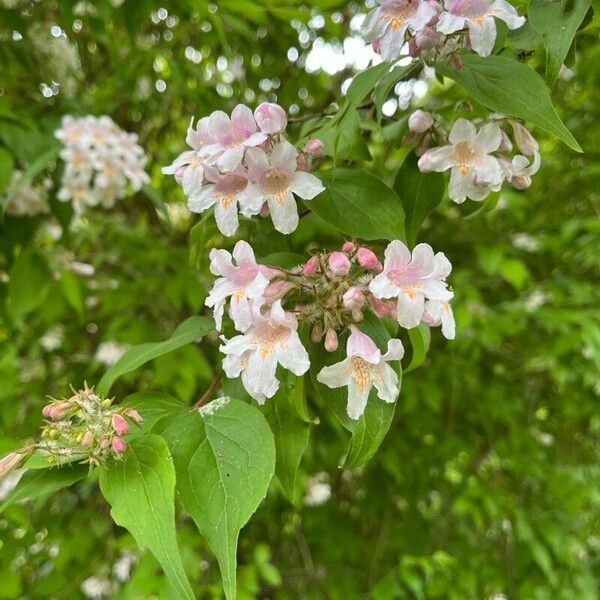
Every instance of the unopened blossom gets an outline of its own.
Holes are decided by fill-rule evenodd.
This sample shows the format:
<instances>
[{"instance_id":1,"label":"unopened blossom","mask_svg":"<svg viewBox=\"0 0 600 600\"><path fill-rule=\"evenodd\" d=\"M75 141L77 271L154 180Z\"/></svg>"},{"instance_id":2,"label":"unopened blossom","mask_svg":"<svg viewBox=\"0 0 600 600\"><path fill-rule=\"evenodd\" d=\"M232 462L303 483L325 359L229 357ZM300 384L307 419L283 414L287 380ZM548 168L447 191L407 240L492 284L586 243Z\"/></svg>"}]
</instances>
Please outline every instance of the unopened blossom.
<instances>
[{"instance_id":1,"label":"unopened blossom","mask_svg":"<svg viewBox=\"0 0 600 600\"><path fill-rule=\"evenodd\" d=\"M214 309L214 316L217 329L221 329L225 303L230 298L229 314L238 330L245 331L253 324L252 303L260 305L264 302L263 294L275 272L267 266L257 264L253 250L247 242L240 240L235 245L232 254L223 249L213 249L210 253L210 269L213 274L218 276L205 302L206 306Z\"/></svg>"},{"instance_id":2,"label":"unopened blossom","mask_svg":"<svg viewBox=\"0 0 600 600\"><path fill-rule=\"evenodd\" d=\"M287 126L287 115L284 109L280 106L274 103L264 102L258 106L254 112L254 116L261 132L268 134L277 134L283 132Z\"/></svg>"},{"instance_id":3,"label":"unopened blossom","mask_svg":"<svg viewBox=\"0 0 600 600\"><path fill-rule=\"evenodd\" d=\"M262 198L248 180L245 172L241 167L222 175L218 170L208 167L205 171L206 180L210 182L199 188L189 197L188 206L192 212L200 213L213 206L216 222L219 229L225 236L232 236L237 231L239 224L238 211L248 217L259 213L263 203Z\"/></svg>"},{"instance_id":4,"label":"unopened blossom","mask_svg":"<svg viewBox=\"0 0 600 600\"><path fill-rule=\"evenodd\" d=\"M441 172L451 169L451 175L449 187L449 197L457 203L462 203L468 198L475 200L482 200L492 191L498 191L502 185L503 177L503 172L498 159L490 154L499 148L502 138L502 132L496 123L487 123L478 130L470 121L461 118L455 122L449 135L449 145L430 149L425 152L418 161L418 166L422 172L432 171Z\"/></svg>"},{"instance_id":5,"label":"unopened blossom","mask_svg":"<svg viewBox=\"0 0 600 600\"><path fill-rule=\"evenodd\" d=\"M374 270L376 271L381 270L381 264L379 260L373 251L365 247L360 247L356 254L356 258L360 266L368 270Z\"/></svg>"},{"instance_id":6,"label":"unopened blossom","mask_svg":"<svg viewBox=\"0 0 600 600\"><path fill-rule=\"evenodd\" d=\"M330 270L333 275L341 277L345 277L348 273L350 269L351 265L350 261L345 253L341 252L332 252L328 258L328 265Z\"/></svg>"},{"instance_id":7,"label":"unopened blossom","mask_svg":"<svg viewBox=\"0 0 600 600\"><path fill-rule=\"evenodd\" d=\"M317 375L317 381L331 388L348 387L347 413L350 418L355 420L360 418L364 412L371 389L375 386L379 398L389 403L394 402L399 395L398 378L397 372L387 362L400 360L403 356L404 350L401 341L396 339L389 340L387 352L383 355L371 338L359 330L356 326L351 326L346 349L347 357L343 360L330 366L323 367Z\"/></svg>"},{"instance_id":8,"label":"unopened blossom","mask_svg":"<svg viewBox=\"0 0 600 600\"><path fill-rule=\"evenodd\" d=\"M363 307L365 303L365 296L363 290L356 286L351 286L343 295L342 300L344 307L352 310L359 309Z\"/></svg>"},{"instance_id":9,"label":"unopened blossom","mask_svg":"<svg viewBox=\"0 0 600 600\"><path fill-rule=\"evenodd\" d=\"M297 227L299 220L297 205L293 194L305 200L310 200L323 191L324 187L320 180L314 175L297 169L297 162L298 152L288 141L282 141L273 147L270 156L264 150L257 148L252 148L245 152L249 178L254 184L256 193L260 195L263 203L267 203L272 221L276 230L285 234L292 233Z\"/></svg>"},{"instance_id":10,"label":"unopened blossom","mask_svg":"<svg viewBox=\"0 0 600 600\"><path fill-rule=\"evenodd\" d=\"M499 19L505 22L508 28L512 30L517 29L525 23L525 18L518 15L516 9L510 4L504 0L445 0L445 11L440 15L436 30L444 34L451 34L468 27L470 46L481 56L489 56L493 49L497 35L495 19Z\"/></svg>"},{"instance_id":11,"label":"unopened blossom","mask_svg":"<svg viewBox=\"0 0 600 600\"><path fill-rule=\"evenodd\" d=\"M396 317L400 325L407 328L416 327L422 319L425 309L425 300L449 301L452 297L452 292L448 290L445 280L451 269L450 263L443 253L434 254L430 245L422 243L417 245L411 253L404 243L398 240L393 240L386 249L383 271L370 282L369 289L375 297L383 300L397 298L397 310Z\"/></svg>"},{"instance_id":12,"label":"unopened blossom","mask_svg":"<svg viewBox=\"0 0 600 600\"><path fill-rule=\"evenodd\" d=\"M435 9L425 0L377 0L379 6L369 13L365 19L363 26L363 36L366 41L371 42L378 41L378 47L383 60L395 60L400 57L406 38L407 31L414 34L424 28L437 13Z\"/></svg>"},{"instance_id":13,"label":"unopened blossom","mask_svg":"<svg viewBox=\"0 0 600 600\"><path fill-rule=\"evenodd\" d=\"M28 457L31 452L17 451L8 454L1 458L0 459L0 478L4 477L19 467Z\"/></svg>"},{"instance_id":14,"label":"unopened blossom","mask_svg":"<svg viewBox=\"0 0 600 600\"><path fill-rule=\"evenodd\" d=\"M535 139L527 129L520 123L513 121L511 123L517 146L520 152L526 156L532 156L539 153L539 145Z\"/></svg>"},{"instance_id":15,"label":"unopened blossom","mask_svg":"<svg viewBox=\"0 0 600 600\"><path fill-rule=\"evenodd\" d=\"M423 322L428 325L433 327L442 325L441 326L442 333L446 338L451 340L455 338L455 322L451 305L448 301L430 300L425 301L425 310L423 318Z\"/></svg>"},{"instance_id":16,"label":"unopened blossom","mask_svg":"<svg viewBox=\"0 0 600 600\"><path fill-rule=\"evenodd\" d=\"M297 332L298 325L295 315L284 311L280 300L273 304L265 314L254 310L252 324L245 333L224 341L220 349L226 355L223 361L223 368L228 378L236 378L241 374L242 383L249 394L261 404L276 393L279 387L279 381L276 377L276 371L279 364L299 377L307 372L310 364L308 354L301 342Z\"/></svg>"},{"instance_id":17,"label":"unopened blossom","mask_svg":"<svg viewBox=\"0 0 600 600\"><path fill-rule=\"evenodd\" d=\"M319 267L319 258L315 255L310 258L304 265L302 269L302 274L306 277L310 277L314 275L317 271Z\"/></svg>"},{"instance_id":18,"label":"unopened blossom","mask_svg":"<svg viewBox=\"0 0 600 600\"><path fill-rule=\"evenodd\" d=\"M423 133L428 130L432 126L434 122L433 118L431 114L422 110L418 109L412 113L409 117L408 122L409 130L415 133Z\"/></svg>"},{"instance_id":19,"label":"unopened blossom","mask_svg":"<svg viewBox=\"0 0 600 600\"><path fill-rule=\"evenodd\" d=\"M325 153L325 148L323 142L319 139L314 138L309 140L308 141L303 150L306 154L308 154L314 158L322 158Z\"/></svg>"},{"instance_id":20,"label":"unopened blossom","mask_svg":"<svg viewBox=\"0 0 600 600\"><path fill-rule=\"evenodd\" d=\"M325 334L325 338L324 347L327 352L334 352L338 347L338 337L336 332L333 328L329 328Z\"/></svg>"},{"instance_id":21,"label":"unopened blossom","mask_svg":"<svg viewBox=\"0 0 600 600\"><path fill-rule=\"evenodd\" d=\"M528 157L518 154L513 157L511 161L504 159L499 159L504 170L506 178L513 188L520 190L524 190L530 187L532 182L532 176L539 170L541 163L540 153L536 151L531 160Z\"/></svg>"}]
</instances>

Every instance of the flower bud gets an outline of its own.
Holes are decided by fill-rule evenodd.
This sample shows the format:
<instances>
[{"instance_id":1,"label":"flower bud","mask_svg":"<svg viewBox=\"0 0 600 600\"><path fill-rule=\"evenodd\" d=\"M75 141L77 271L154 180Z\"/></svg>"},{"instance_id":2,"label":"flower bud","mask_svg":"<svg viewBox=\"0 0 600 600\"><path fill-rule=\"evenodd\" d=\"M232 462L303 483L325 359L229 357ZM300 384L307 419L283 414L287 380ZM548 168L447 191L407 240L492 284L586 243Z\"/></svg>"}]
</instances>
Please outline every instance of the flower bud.
<instances>
[{"instance_id":1,"label":"flower bud","mask_svg":"<svg viewBox=\"0 0 600 600\"><path fill-rule=\"evenodd\" d=\"M121 454L125 452L127 448L127 445L121 438L117 437L113 437L111 442L112 448L117 454Z\"/></svg>"},{"instance_id":2,"label":"flower bud","mask_svg":"<svg viewBox=\"0 0 600 600\"><path fill-rule=\"evenodd\" d=\"M539 149L539 145L528 130L521 124L515 121L511 122L517 146L522 154L529 156L534 155Z\"/></svg>"},{"instance_id":3,"label":"flower bud","mask_svg":"<svg viewBox=\"0 0 600 600\"><path fill-rule=\"evenodd\" d=\"M360 322L364 319L364 315L362 311L359 309L354 309L352 312L352 317L355 322Z\"/></svg>"},{"instance_id":4,"label":"flower bud","mask_svg":"<svg viewBox=\"0 0 600 600\"><path fill-rule=\"evenodd\" d=\"M386 300L382 300L370 295L368 299L372 310L379 317L385 317L396 318L397 309L395 303L392 301Z\"/></svg>"},{"instance_id":5,"label":"flower bud","mask_svg":"<svg viewBox=\"0 0 600 600\"><path fill-rule=\"evenodd\" d=\"M103 449L108 449L111 444L110 439L108 438L103 438L100 442L100 448Z\"/></svg>"},{"instance_id":6,"label":"flower bud","mask_svg":"<svg viewBox=\"0 0 600 600\"><path fill-rule=\"evenodd\" d=\"M315 138L308 140L304 148L304 152L314 158L322 158L325 153L325 148L323 142L318 139Z\"/></svg>"},{"instance_id":7,"label":"flower bud","mask_svg":"<svg viewBox=\"0 0 600 600\"><path fill-rule=\"evenodd\" d=\"M317 271L319 266L319 261L318 256L314 255L306 262L302 269L302 274L306 277L310 277L314 275Z\"/></svg>"},{"instance_id":8,"label":"flower bud","mask_svg":"<svg viewBox=\"0 0 600 600\"><path fill-rule=\"evenodd\" d=\"M305 154L301 153L299 153L297 157L297 169L300 171L309 171L309 165Z\"/></svg>"},{"instance_id":9,"label":"flower bud","mask_svg":"<svg viewBox=\"0 0 600 600\"><path fill-rule=\"evenodd\" d=\"M347 255L342 252L332 252L329 256L328 260L328 264L331 271L335 276L343 277L347 275L350 269L351 265L350 261L347 256Z\"/></svg>"},{"instance_id":10,"label":"flower bud","mask_svg":"<svg viewBox=\"0 0 600 600\"><path fill-rule=\"evenodd\" d=\"M0 477L2 477L14 470L27 458L28 454L23 452L12 452L0 459Z\"/></svg>"},{"instance_id":11,"label":"flower bud","mask_svg":"<svg viewBox=\"0 0 600 600\"><path fill-rule=\"evenodd\" d=\"M326 333L324 346L327 352L334 352L338 347L338 339L337 334L335 330L331 328L329 328Z\"/></svg>"},{"instance_id":12,"label":"flower bud","mask_svg":"<svg viewBox=\"0 0 600 600\"><path fill-rule=\"evenodd\" d=\"M413 112L410 116L408 120L408 125L411 132L418 133L423 133L429 129L433 125L434 121L432 115L429 113L419 109Z\"/></svg>"},{"instance_id":13,"label":"flower bud","mask_svg":"<svg viewBox=\"0 0 600 600\"><path fill-rule=\"evenodd\" d=\"M355 309L360 309L364 305L365 299L363 291L359 288L355 286L351 286L343 295L342 300L344 307L352 310Z\"/></svg>"},{"instance_id":14,"label":"flower bud","mask_svg":"<svg viewBox=\"0 0 600 600\"><path fill-rule=\"evenodd\" d=\"M351 242L348 241L344 242L344 243L342 247L342 251L347 254L349 255L353 253L355 249L355 244Z\"/></svg>"},{"instance_id":15,"label":"flower bud","mask_svg":"<svg viewBox=\"0 0 600 600\"><path fill-rule=\"evenodd\" d=\"M268 303L272 303L284 297L287 292L294 287L292 283L284 280L280 280L269 284L263 293L263 297Z\"/></svg>"},{"instance_id":16,"label":"flower bud","mask_svg":"<svg viewBox=\"0 0 600 600\"><path fill-rule=\"evenodd\" d=\"M434 28L430 26L426 26L417 32L414 39L416 46L419 50L429 50L435 47L438 43L442 37Z\"/></svg>"},{"instance_id":17,"label":"flower bud","mask_svg":"<svg viewBox=\"0 0 600 600\"><path fill-rule=\"evenodd\" d=\"M85 447L89 447L93 444L94 440L94 437L92 432L88 430L82 436L80 442L81 445Z\"/></svg>"},{"instance_id":18,"label":"flower bud","mask_svg":"<svg viewBox=\"0 0 600 600\"><path fill-rule=\"evenodd\" d=\"M42 414L47 418L55 421L63 418L71 407L70 403L66 401L60 402L54 402L46 406L42 410Z\"/></svg>"},{"instance_id":19,"label":"flower bud","mask_svg":"<svg viewBox=\"0 0 600 600\"><path fill-rule=\"evenodd\" d=\"M112 415L111 424L113 429L117 435L126 435L130 430L129 425L122 415L116 413Z\"/></svg>"},{"instance_id":20,"label":"flower bud","mask_svg":"<svg viewBox=\"0 0 600 600\"><path fill-rule=\"evenodd\" d=\"M126 409L125 414L134 420L137 424L141 424L143 422L143 418L142 417L137 410L133 409Z\"/></svg>"},{"instance_id":21,"label":"flower bud","mask_svg":"<svg viewBox=\"0 0 600 600\"><path fill-rule=\"evenodd\" d=\"M502 134L500 146L499 145L498 151L508 153L512 151L513 145L509 137L506 133L507 132L502 131L501 134Z\"/></svg>"},{"instance_id":22,"label":"flower bud","mask_svg":"<svg viewBox=\"0 0 600 600\"><path fill-rule=\"evenodd\" d=\"M380 54L381 52L381 38L378 38L372 42L372 47L373 51L377 54Z\"/></svg>"},{"instance_id":23,"label":"flower bud","mask_svg":"<svg viewBox=\"0 0 600 600\"><path fill-rule=\"evenodd\" d=\"M450 57L450 64L452 68L452 69L457 71L461 69L463 65L462 59L460 58L459 54L455 52Z\"/></svg>"},{"instance_id":24,"label":"flower bud","mask_svg":"<svg viewBox=\"0 0 600 600\"><path fill-rule=\"evenodd\" d=\"M518 190L523 190L527 189L531 186L532 182L531 176L526 173L520 173L513 176L510 181L511 186Z\"/></svg>"},{"instance_id":25,"label":"flower bud","mask_svg":"<svg viewBox=\"0 0 600 600\"><path fill-rule=\"evenodd\" d=\"M270 210L267 202L265 202L261 208L260 213L259 213L261 217L265 218L269 216L270 214Z\"/></svg>"},{"instance_id":26,"label":"flower bud","mask_svg":"<svg viewBox=\"0 0 600 600\"><path fill-rule=\"evenodd\" d=\"M362 247L358 249L356 256L358 262L363 268L371 270L380 271L382 270L382 266L379 260L375 254L369 249L365 247Z\"/></svg>"},{"instance_id":27,"label":"flower bud","mask_svg":"<svg viewBox=\"0 0 600 600\"><path fill-rule=\"evenodd\" d=\"M272 103L264 102L257 107L254 113L254 117L262 132L268 134L275 134L283 132L287 125L287 116L285 110L279 105Z\"/></svg>"},{"instance_id":28,"label":"flower bud","mask_svg":"<svg viewBox=\"0 0 600 600\"><path fill-rule=\"evenodd\" d=\"M313 326L312 330L311 331L311 341L315 343L321 342L320 341L323 334L323 326L321 321L317 321Z\"/></svg>"}]
</instances>

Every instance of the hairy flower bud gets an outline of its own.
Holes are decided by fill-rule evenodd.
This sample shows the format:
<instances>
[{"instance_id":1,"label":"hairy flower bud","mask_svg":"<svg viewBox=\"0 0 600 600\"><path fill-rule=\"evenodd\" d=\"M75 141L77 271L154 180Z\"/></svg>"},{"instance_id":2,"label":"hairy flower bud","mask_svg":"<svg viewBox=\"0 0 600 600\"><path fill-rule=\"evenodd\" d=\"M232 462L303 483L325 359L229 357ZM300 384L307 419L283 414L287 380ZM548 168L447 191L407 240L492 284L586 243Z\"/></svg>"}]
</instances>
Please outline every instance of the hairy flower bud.
<instances>
[{"instance_id":1,"label":"hairy flower bud","mask_svg":"<svg viewBox=\"0 0 600 600\"><path fill-rule=\"evenodd\" d=\"M362 247L358 249L356 256L359 264L364 268L370 270L380 271L382 269L382 265L376 255L369 249L365 247Z\"/></svg>"},{"instance_id":2,"label":"hairy flower bud","mask_svg":"<svg viewBox=\"0 0 600 600\"><path fill-rule=\"evenodd\" d=\"M329 256L328 260L328 264L331 271L335 276L343 277L347 275L350 269L351 264L346 254L342 252L332 252Z\"/></svg>"},{"instance_id":3,"label":"hairy flower bud","mask_svg":"<svg viewBox=\"0 0 600 600\"><path fill-rule=\"evenodd\" d=\"M66 401L62 401L58 402L54 402L46 406L42 410L42 414L47 418L56 421L61 419L64 417L71 407L70 403Z\"/></svg>"},{"instance_id":4,"label":"hairy flower bud","mask_svg":"<svg viewBox=\"0 0 600 600\"><path fill-rule=\"evenodd\" d=\"M309 277L313 276L317 272L319 265L319 261L318 256L314 255L306 262L302 269L302 273L305 277Z\"/></svg>"},{"instance_id":5,"label":"hairy flower bud","mask_svg":"<svg viewBox=\"0 0 600 600\"><path fill-rule=\"evenodd\" d=\"M334 352L338 347L338 338L337 334L335 330L331 328L329 328L326 333L324 347L327 352Z\"/></svg>"},{"instance_id":6,"label":"hairy flower bud","mask_svg":"<svg viewBox=\"0 0 600 600\"><path fill-rule=\"evenodd\" d=\"M424 111L419 109L415 111L409 116L408 123L409 128L411 132L418 133L423 133L429 129L433 125L434 121L430 113Z\"/></svg>"},{"instance_id":7,"label":"hairy flower bud","mask_svg":"<svg viewBox=\"0 0 600 600\"><path fill-rule=\"evenodd\" d=\"M117 454L121 454L125 452L127 448L127 444L120 438L118 437L114 437L111 442L112 448Z\"/></svg>"},{"instance_id":8,"label":"hairy flower bud","mask_svg":"<svg viewBox=\"0 0 600 600\"><path fill-rule=\"evenodd\" d=\"M313 326L311 332L311 341L315 343L319 343L321 339L323 334L323 325L321 321L317 321Z\"/></svg>"},{"instance_id":9,"label":"hairy flower bud","mask_svg":"<svg viewBox=\"0 0 600 600\"><path fill-rule=\"evenodd\" d=\"M137 410L133 409L126 409L125 414L134 420L137 424L141 424L143 422L143 418L142 417Z\"/></svg>"},{"instance_id":10,"label":"hairy flower bud","mask_svg":"<svg viewBox=\"0 0 600 600\"><path fill-rule=\"evenodd\" d=\"M130 429L129 425L122 415L116 413L112 415L111 424L113 429L117 435L125 435L129 433Z\"/></svg>"},{"instance_id":11,"label":"hairy flower bud","mask_svg":"<svg viewBox=\"0 0 600 600\"><path fill-rule=\"evenodd\" d=\"M21 452L12 452L5 456L0 459L0 477L2 477L19 467L22 463L27 457L29 453Z\"/></svg>"},{"instance_id":12,"label":"hairy flower bud","mask_svg":"<svg viewBox=\"0 0 600 600\"><path fill-rule=\"evenodd\" d=\"M362 308L365 302L365 297L363 291L359 288L355 286L351 286L343 295L342 300L344 307L353 310Z\"/></svg>"},{"instance_id":13,"label":"hairy flower bud","mask_svg":"<svg viewBox=\"0 0 600 600\"><path fill-rule=\"evenodd\" d=\"M386 317L395 318L396 314L396 307L395 303L389 300L382 300L373 296L374 295L369 295L369 298L368 298L371 308L376 315L380 317Z\"/></svg>"},{"instance_id":14,"label":"hairy flower bud","mask_svg":"<svg viewBox=\"0 0 600 600\"><path fill-rule=\"evenodd\" d=\"M314 158L322 158L325 153L325 148L323 142L319 139L315 138L308 140L304 148L304 152Z\"/></svg>"},{"instance_id":15,"label":"hairy flower bud","mask_svg":"<svg viewBox=\"0 0 600 600\"><path fill-rule=\"evenodd\" d=\"M280 280L269 284L263 293L263 297L269 304L274 302L282 298L286 295L288 291L295 286L291 283L284 280Z\"/></svg>"},{"instance_id":16,"label":"hairy flower bud","mask_svg":"<svg viewBox=\"0 0 600 600\"><path fill-rule=\"evenodd\" d=\"M529 156L534 155L539 149L539 145L528 130L521 124L515 121L511 122L517 146L522 154Z\"/></svg>"},{"instance_id":17,"label":"hairy flower bud","mask_svg":"<svg viewBox=\"0 0 600 600\"><path fill-rule=\"evenodd\" d=\"M264 102L257 107L254 113L254 116L258 125L263 133L270 134L275 134L283 132L287 125L287 116L285 110L280 106L274 103Z\"/></svg>"},{"instance_id":18,"label":"hairy flower bud","mask_svg":"<svg viewBox=\"0 0 600 600\"><path fill-rule=\"evenodd\" d=\"M89 447L93 444L94 440L94 436L92 432L88 430L81 436L81 438L80 442L83 447Z\"/></svg>"},{"instance_id":19,"label":"hairy flower bud","mask_svg":"<svg viewBox=\"0 0 600 600\"><path fill-rule=\"evenodd\" d=\"M502 132L501 142L499 147L498 150L500 152L508 153L512 151L513 147L513 145L509 137L506 133L507 132L502 131L501 134Z\"/></svg>"},{"instance_id":20,"label":"hairy flower bud","mask_svg":"<svg viewBox=\"0 0 600 600\"><path fill-rule=\"evenodd\" d=\"M342 250L342 251L348 255L352 254L355 250L355 244L351 242L347 241L343 243Z\"/></svg>"}]
</instances>

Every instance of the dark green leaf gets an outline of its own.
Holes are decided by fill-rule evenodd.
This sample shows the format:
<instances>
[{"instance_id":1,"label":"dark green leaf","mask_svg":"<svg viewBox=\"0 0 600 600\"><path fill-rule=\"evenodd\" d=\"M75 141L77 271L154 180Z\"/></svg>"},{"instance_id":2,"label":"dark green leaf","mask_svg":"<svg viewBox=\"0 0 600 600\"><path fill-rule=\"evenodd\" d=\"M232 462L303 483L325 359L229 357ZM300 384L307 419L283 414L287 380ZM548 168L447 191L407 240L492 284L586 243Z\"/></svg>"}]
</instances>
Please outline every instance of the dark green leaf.
<instances>
[{"instance_id":1,"label":"dark green leaf","mask_svg":"<svg viewBox=\"0 0 600 600\"><path fill-rule=\"evenodd\" d=\"M20 321L28 314L37 308L44 301L52 280L52 275L43 257L33 249L27 249L20 254L13 264L10 274L8 288L7 309L15 321Z\"/></svg>"},{"instance_id":2,"label":"dark green leaf","mask_svg":"<svg viewBox=\"0 0 600 600\"><path fill-rule=\"evenodd\" d=\"M411 342L412 350L412 355L409 365L404 370L405 374L416 369L424 362L429 348L431 336L430 328L423 324L421 324L415 328L408 330L409 337Z\"/></svg>"}]
</instances>

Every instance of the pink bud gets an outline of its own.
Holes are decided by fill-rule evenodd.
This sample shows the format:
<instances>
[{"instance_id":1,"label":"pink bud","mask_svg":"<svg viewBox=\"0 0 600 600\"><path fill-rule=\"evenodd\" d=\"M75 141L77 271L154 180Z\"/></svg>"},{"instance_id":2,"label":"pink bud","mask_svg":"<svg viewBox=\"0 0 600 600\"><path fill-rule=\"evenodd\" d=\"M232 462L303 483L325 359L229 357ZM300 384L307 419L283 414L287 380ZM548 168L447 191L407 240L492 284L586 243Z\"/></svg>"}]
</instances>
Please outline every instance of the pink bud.
<instances>
[{"instance_id":1,"label":"pink bud","mask_svg":"<svg viewBox=\"0 0 600 600\"><path fill-rule=\"evenodd\" d=\"M285 110L279 105L272 103L264 102L257 107L254 113L256 121L263 133L270 134L276 134L284 131L287 125L287 116Z\"/></svg>"},{"instance_id":2,"label":"pink bud","mask_svg":"<svg viewBox=\"0 0 600 600\"><path fill-rule=\"evenodd\" d=\"M342 247L342 251L347 254L349 255L353 253L355 249L355 244L351 243L353 242L346 241L343 245Z\"/></svg>"},{"instance_id":3,"label":"pink bud","mask_svg":"<svg viewBox=\"0 0 600 600\"><path fill-rule=\"evenodd\" d=\"M410 116L408 120L408 125L411 132L418 133L423 133L429 129L433 125L434 121L430 113L424 111L419 109L413 112Z\"/></svg>"},{"instance_id":4,"label":"pink bud","mask_svg":"<svg viewBox=\"0 0 600 600\"><path fill-rule=\"evenodd\" d=\"M501 142L498 151L508 153L512 151L513 145L509 137L506 133L507 132L502 131Z\"/></svg>"},{"instance_id":5,"label":"pink bud","mask_svg":"<svg viewBox=\"0 0 600 600\"><path fill-rule=\"evenodd\" d=\"M342 301L345 308L351 309L360 309L364 305L365 299L363 291L359 288L355 286L352 286L343 294Z\"/></svg>"},{"instance_id":6,"label":"pink bud","mask_svg":"<svg viewBox=\"0 0 600 600\"><path fill-rule=\"evenodd\" d=\"M280 280L269 284L263 293L263 297L268 303L272 303L284 297L287 292L294 287L292 283L284 280Z\"/></svg>"},{"instance_id":7,"label":"pink bud","mask_svg":"<svg viewBox=\"0 0 600 600\"><path fill-rule=\"evenodd\" d=\"M379 260L375 254L369 249L365 247L360 247L357 252L356 257L359 263L363 268L371 270L380 271L382 270L382 266Z\"/></svg>"},{"instance_id":8,"label":"pink bud","mask_svg":"<svg viewBox=\"0 0 600 600\"><path fill-rule=\"evenodd\" d=\"M134 420L137 424L141 424L143 422L143 418L142 417L137 410L133 409L126 409L125 414Z\"/></svg>"},{"instance_id":9,"label":"pink bud","mask_svg":"<svg viewBox=\"0 0 600 600\"><path fill-rule=\"evenodd\" d=\"M419 50L429 50L434 48L442 38L438 32L431 26L427 26L417 32L414 39Z\"/></svg>"},{"instance_id":10,"label":"pink bud","mask_svg":"<svg viewBox=\"0 0 600 600\"><path fill-rule=\"evenodd\" d=\"M92 432L88 430L83 435L80 442L82 446L87 447L91 446L93 444L94 438L93 434Z\"/></svg>"},{"instance_id":11,"label":"pink bud","mask_svg":"<svg viewBox=\"0 0 600 600\"><path fill-rule=\"evenodd\" d=\"M455 52L450 57L450 64L452 68L452 69L457 71L461 69L463 65L462 59L461 59L459 55Z\"/></svg>"},{"instance_id":12,"label":"pink bud","mask_svg":"<svg viewBox=\"0 0 600 600\"><path fill-rule=\"evenodd\" d=\"M297 157L297 169L301 171L309 171L309 165L305 154L299 153Z\"/></svg>"},{"instance_id":13,"label":"pink bud","mask_svg":"<svg viewBox=\"0 0 600 600\"><path fill-rule=\"evenodd\" d=\"M66 401L62 402L55 402L50 404L46 406L42 409L42 413L45 417L55 421L63 418L69 410L71 405Z\"/></svg>"},{"instance_id":14,"label":"pink bud","mask_svg":"<svg viewBox=\"0 0 600 600\"><path fill-rule=\"evenodd\" d=\"M338 339L336 331L331 328L326 331L325 340L324 346L327 352L334 352L338 347Z\"/></svg>"},{"instance_id":15,"label":"pink bud","mask_svg":"<svg viewBox=\"0 0 600 600\"><path fill-rule=\"evenodd\" d=\"M127 448L127 445L121 438L117 437L113 437L111 442L113 450L118 454L121 454L125 452Z\"/></svg>"},{"instance_id":16,"label":"pink bud","mask_svg":"<svg viewBox=\"0 0 600 600\"><path fill-rule=\"evenodd\" d=\"M408 42L408 52L411 57L414 58L418 57L419 53L419 50L416 39L415 37L411 37Z\"/></svg>"},{"instance_id":17,"label":"pink bud","mask_svg":"<svg viewBox=\"0 0 600 600\"><path fill-rule=\"evenodd\" d=\"M129 425L122 415L116 413L112 415L111 423L113 430L119 435L126 435L130 430Z\"/></svg>"},{"instance_id":18,"label":"pink bud","mask_svg":"<svg viewBox=\"0 0 600 600\"><path fill-rule=\"evenodd\" d=\"M314 158L322 158L325 153L325 148L323 142L318 139L315 138L308 140L304 148L304 152Z\"/></svg>"},{"instance_id":19,"label":"pink bud","mask_svg":"<svg viewBox=\"0 0 600 600\"><path fill-rule=\"evenodd\" d=\"M395 303L392 301L386 300L382 300L370 295L368 299L371 307L373 311L377 316L382 317L386 317L395 318L397 311Z\"/></svg>"},{"instance_id":20,"label":"pink bud","mask_svg":"<svg viewBox=\"0 0 600 600\"><path fill-rule=\"evenodd\" d=\"M350 261L347 256L347 255L342 252L332 252L329 256L328 260L328 264L331 271L335 276L343 277L347 275L350 269L351 265Z\"/></svg>"},{"instance_id":21,"label":"pink bud","mask_svg":"<svg viewBox=\"0 0 600 600\"><path fill-rule=\"evenodd\" d=\"M306 277L310 277L314 275L317 271L319 266L319 261L318 257L314 254L304 265L302 270L302 274Z\"/></svg>"},{"instance_id":22,"label":"pink bud","mask_svg":"<svg viewBox=\"0 0 600 600\"><path fill-rule=\"evenodd\" d=\"M534 155L539 150L539 146L537 142L526 128L518 122L511 122L517 146L522 154L529 156Z\"/></svg>"},{"instance_id":23,"label":"pink bud","mask_svg":"<svg viewBox=\"0 0 600 600\"><path fill-rule=\"evenodd\" d=\"M28 454L21 452L12 452L0 459L0 478L6 475L18 467L24 460L28 455Z\"/></svg>"},{"instance_id":24,"label":"pink bud","mask_svg":"<svg viewBox=\"0 0 600 600\"><path fill-rule=\"evenodd\" d=\"M313 326L313 327L311 331L311 341L315 343L318 343L321 339L323 332L323 326L321 322L322 321L317 321Z\"/></svg>"}]
</instances>

